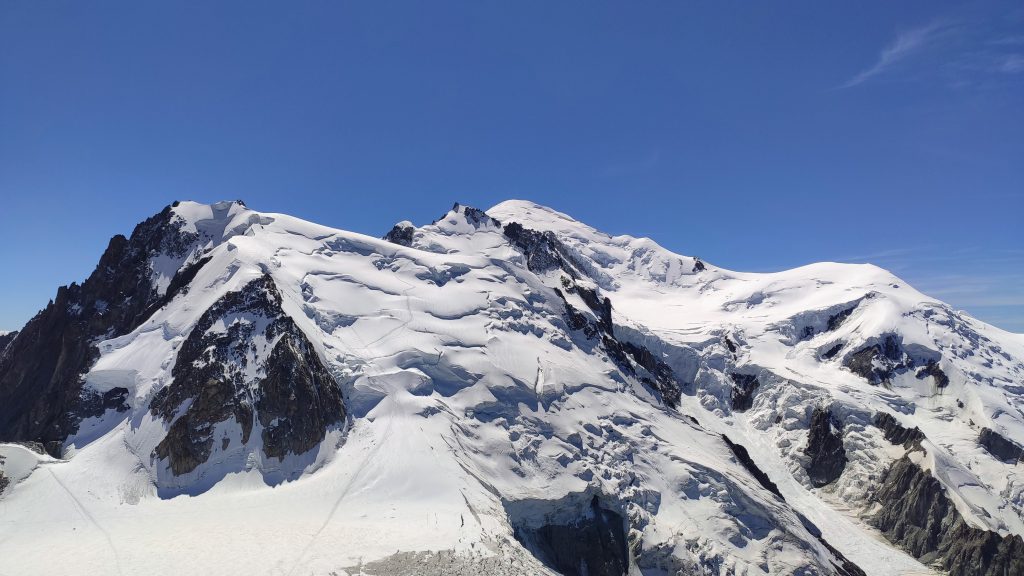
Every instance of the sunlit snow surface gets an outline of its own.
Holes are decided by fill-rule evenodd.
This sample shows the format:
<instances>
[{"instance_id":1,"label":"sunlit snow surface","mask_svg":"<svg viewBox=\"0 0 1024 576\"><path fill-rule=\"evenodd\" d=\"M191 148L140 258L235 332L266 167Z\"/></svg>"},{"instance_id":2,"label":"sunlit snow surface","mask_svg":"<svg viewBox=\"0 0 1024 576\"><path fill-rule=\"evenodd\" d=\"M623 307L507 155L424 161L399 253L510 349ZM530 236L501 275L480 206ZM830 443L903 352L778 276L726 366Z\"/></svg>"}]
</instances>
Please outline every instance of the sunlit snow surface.
<instances>
[{"instance_id":1,"label":"sunlit snow surface","mask_svg":"<svg viewBox=\"0 0 1024 576\"><path fill-rule=\"evenodd\" d=\"M85 421L60 462L15 446L0 446L5 474L15 480L0 498L0 574L383 574L400 563L451 550L456 563L490 561L494 573L537 574L545 569L514 541L503 501L552 500L591 489L621 499L642 547L718 572L790 574L802 567L828 566L829 553L799 523L797 511L816 524L829 542L870 574L929 573L921 564L890 546L863 521L868 486L902 453L868 423L875 412L885 410L927 434L927 466L949 490L962 514L978 527L1024 535L1020 468L998 461L976 444L982 425L1024 444L1021 407L1024 338L988 326L923 295L882 269L867 265L818 264L775 274L740 274L712 266L695 274L695 259L670 253L648 239L605 235L560 213L525 202L509 201L488 210L490 217L556 233L585 267L589 282L611 298L616 332L646 345L690 381L677 411L664 407L650 390L618 370L596 344L565 326L558 271L536 276L494 224L470 222L459 209L415 231L412 248L230 203L208 206L184 202L174 210L204 242L179 261L153 261L154 282L164 290L179 267L205 253L210 258L183 294L130 334L100 343L101 357L86 378L93 389L128 388L131 411ZM350 421L308 454L267 460L258 449L214 451L210 462L179 478L152 456L168 425L147 411L153 394L170 383L176 351L203 313L221 296L269 273L285 298L283 306L309 338L344 390ZM903 345L941 352L950 384L942 390L910 373L877 387L840 366L839 357L889 333L902 335ZM809 414L821 404L843 418L849 464L838 482L813 490L803 467ZM744 446L786 497L785 504L760 487L719 438L723 433ZM729 371L759 374L761 383L749 412L731 412ZM834 331L821 330L830 315L856 304L854 312ZM238 435L234 420L227 420L217 435ZM839 342L843 350L831 361L821 355ZM739 346L735 358L724 345L726 337Z\"/></svg>"}]
</instances>

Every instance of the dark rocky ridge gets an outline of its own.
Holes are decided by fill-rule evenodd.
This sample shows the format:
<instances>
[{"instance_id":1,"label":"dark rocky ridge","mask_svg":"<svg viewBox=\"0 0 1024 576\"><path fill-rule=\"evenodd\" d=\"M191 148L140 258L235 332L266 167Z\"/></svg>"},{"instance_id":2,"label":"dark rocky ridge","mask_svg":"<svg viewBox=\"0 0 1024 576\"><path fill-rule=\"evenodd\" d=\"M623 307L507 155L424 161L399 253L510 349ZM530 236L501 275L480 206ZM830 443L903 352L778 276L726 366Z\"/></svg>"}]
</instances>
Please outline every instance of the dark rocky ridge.
<instances>
[{"instance_id":1,"label":"dark rocky ridge","mask_svg":"<svg viewBox=\"0 0 1024 576\"><path fill-rule=\"evenodd\" d=\"M784 501L785 500L777 486L755 463L744 446L732 442L724 433L721 437L731 450L737 459L759 483L763 487Z\"/></svg>"},{"instance_id":2,"label":"dark rocky ridge","mask_svg":"<svg viewBox=\"0 0 1024 576\"><path fill-rule=\"evenodd\" d=\"M468 206L464 206L455 201L452 208L439 219L431 222L432 225L436 225L439 221L444 219L452 212L463 215L467 222L477 228L483 225L489 224L495 227L501 227L502 225L500 221L492 217L482 210Z\"/></svg>"},{"instance_id":3,"label":"dark rocky ridge","mask_svg":"<svg viewBox=\"0 0 1024 576\"><path fill-rule=\"evenodd\" d=\"M2 470L0 470L0 494L2 494L7 487L8 487L10 483L10 479L6 477ZM0 465L5 464L5 457L0 456Z\"/></svg>"},{"instance_id":4,"label":"dark rocky ridge","mask_svg":"<svg viewBox=\"0 0 1024 576\"><path fill-rule=\"evenodd\" d=\"M1024 459L1024 448L985 426L981 431L979 437L979 444L985 448L988 452L997 458L1006 462L1016 462Z\"/></svg>"},{"instance_id":5,"label":"dark rocky ridge","mask_svg":"<svg viewBox=\"0 0 1024 576\"><path fill-rule=\"evenodd\" d=\"M852 314L856 309L859 304L859 300L851 304L847 304L845 308L841 308L836 312L829 315L823 324L817 317L817 313L812 315L807 313L798 314L794 319L795 328L804 325L798 331L800 340L807 340L820 333L829 332L833 331L840 327ZM838 307L832 307L833 310ZM806 324L802 323L810 322Z\"/></svg>"},{"instance_id":6,"label":"dark rocky ridge","mask_svg":"<svg viewBox=\"0 0 1024 576\"><path fill-rule=\"evenodd\" d=\"M503 233L526 257L527 269L538 274L558 268L566 272L573 280L580 277L579 267L571 253L557 238L551 231L541 232L526 228L516 222L510 222L504 226Z\"/></svg>"},{"instance_id":7,"label":"dark rocky ridge","mask_svg":"<svg viewBox=\"0 0 1024 576\"><path fill-rule=\"evenodd\" d=\"M497 227L501 227L501 222L487 214L485 211L469 206L463 206L456 202L451 210L462 213L468 222L472 224L476 227L487 224Z\"/></svg>"},{"instance_id":8,"label":"dark rocky ridge","mask_svg":"<svg viewBox=\"0 0 1024 576\"><path fill-rule=\"evenodd\" d=\"M588 339L592 339L596 337L601 333L601 329L584 314L567 301L563 293L556 288L555 292L560 297L563 302L565 309L564 317L570 329L583 332Z\"/></svg>"},{"instance_id":9,"label":"dark rocky ridge","mask_svg":"<svg viewBox=\"0 0 1024 576\"><path fill-rule=\"evenodd\" d=\"M954 576L1004 576L1012 574L1024 574L1024 539L1016 535L1004 536L969 525L957 510L939 481L904 456L887 470L873 498L882 506L871 522L891 541L926 563L934 562Z\"/></svg>"},{"instance_id":10,"label":"dark rocky ridge","mask_svg":"<svg viewBox=\"0 0 1024 576\"><path fill-rule=\"evenodd\" d=\"M827 331L833 331L842 325L842 324L853 312L857 307L858 304L842 310L830 316L827 321Z\"/></svg>"},{"instance_id":11,"label":"dark rocky ridge","mask_svg":"<svg viewBox=\"0 0 1024 576\"><path fill-rule=\"evenodd\" d=\"M536 273L542 273L557 269L566 273L561 279L562 288L567 292L578 295L595 316L593 320L568 302L564 292L558 288L553 289L565 306L565 320L570 329L583 332L588 339L600 339L602 345L610 357L620 369L630 375L635 376L658 393L666 404L673 407L677 406L680 396L680 384L670 366L644 346L615 338L612 314L613 308L610 298L601 296L597 289L583 286L578 282L585 274L585 267L576 262L571 253L551 231L542 233L525 227L515 222L504 225L503 234L526 256L527 268Z\"/></svg>"},{"instance_id":12,"label":"dark rocky ridge","mask_svg":"<svg viewBox=\"0 0 1024 576\"><path fill-rule=\"evenodd\" d=\"M13 341L19 332L15 331L4 334L0 334L0 358L2 358L6 350Z\"/></svg>"},{"instance_id":13,"label":"dark rocky ridge","mask_svg":"<svg viewBox=\"0 0 1024 576\"><path fill-rule=\"evenodd\" d=\"M731 397L732 409L737 412L744 412L752 407L754 391L761 385L756 375L734 373L730 373L730 377L734 383Z\"/></svg>"},{"instance_id":14,"label":"dark rocky ridge","mask_svg":"<svg viewBox=\"0 0 1024 576\"><path fill-rule=\"evenodd\" d=\"M873 419L873 424L883 431L884 438L894 445L902 445L906 448L920 448L921 442L927 438L925 436L918 427L907 428L899 424L895 417L887 413L881 412L877 412Z\"/></svg>"},{"instance_id":15,"label":"dark rocky ridge","mask_svg":"<svg viewBox=\"0 0 1024 576\"><path fill-rule=\"evenodd\" d=\"M610 336L614 336L614 328L612 318L612 305L611 300L607 297L601 297L596 290L573 284L571 287L571 291L579 295L590 309L596 314L598 321L598 328Z\"/></svg>"},{"instance_id":16,"label":"dark rocky ridge","mask_svg":"<svg viewBox=\"0 0 1024 576\"><path fill-rule=\"evenodd\" d=\"M891 335L886 335L882 343L877 343L863 348L848 356L844 361L844 365L853 372L868 380L871 384L886 384L897 369L904 367L902 349L895 336Z\"/></svg>"},{"instance_id":17,"label":"dark rocky ridge","mask_svg":"<svg viewBox=\"0 0 1024 576\"><path fill-rule=\"evenodd\" d=\"M82 377L99 356L94 341L128 333L145 320L161 297L151 280L150 259L160 253L178 258L186 256L198 237L182 230L183 224L167 206L163 211L139 224L129 238L119 235L113 237L92 274L80 285L75 283L59 289L54 300L32 318L0 355L0 441L37 441L45 444L53 455L59 455L60 445L66 437L76 432L81 419L102 414L105 409L123 407L120 394L109 397L84 389Z\"/></svg>"},{"instance_id":18,"label":"dark rocky ridge","mask_svg":"<svg viewBox=\"0 0 1024 576\"><path fill-rule=\"evenodd\" d=\"M843 362L844 366L875 385L881 384L888 385L895 374L917 367L916 377L921 379L931 376L938 390L949 385L949 378L940 367L936 358L916 358L905 351L901 343L901 338L893 334L886 334L882 341L865 347L847 356ZM833 349L824 356L829 359L837 350Z\"/></svg>"},{"instance_id":19,"label":"dark rocky ridge","mask_svg":"<svg viewBox=\"0 0 1024 576\"><path fill-rule=\"evenodd\" d=\"M838 342L823 352L821 354L821 358L827 360L834 358L841 350L843 346L843 342Z\"/></svg>"},{"instance_id":20,"label":"dark rocky ridge","mask_svg":"<svg viewBox=\"0 0 1024 576\"><path fill-rule=\"evenodd\" d=\"M847 459L839 423L833 417L830 411L822 408L816 408L812 414L808 440L805 452L811 458L806 470L814 487L822 487L839 478L845 468Z\"/></svg>"},{"instance_id":21,"label":"dark rocky ridge","mask_svg":"<svg viewBox=\"0 0 1024 576\"><path fill-rule=\"evenodd\" d=\"M818 527L797 511L796 514L804 527L836 558L831 562L837 576L867 576L866 572L853 562L847 558L837 549L826 540Z\"/></svg>"},{"instance_id":22,"label":"dark rocky ridge","mask_svg":"<svg viewBox=\"0 0 1024 576\"><path fill-rule=\"evenodd\" d=\"M602 505L598 496L594 495L585 509L578 510L573 521L562 523L548 523L538 526L519 525L515 518L511 518L514 529L514 537L543 563L559 573L568 576L623 576L628 573L630 562L625 519L623 515Z\"/></svg>"},{"instance_id":23,"label":"dark rocky ridge","mask_svg":"<svg viewBox=\"0 0 1024 576\"><path fill-rule=\"evenodd\" d=\"M383 238L385 240L400 245L408 247L411 246L413 240L415 229L413 226L396 224Z\"/></svg>"},{"instance_id":24,"label":"dark rocky ridge","mask_svg":"<svg viewBox=\"0 0 1024 576\"><path fill-rule=\"evenodd\" d=\"M555 292L563 301L565 308L565 320L570 329L583 332L587 339L592 340L598 339L612 361L625 373L635 377L658 393L666 405L677 407L681 393L680 383L671 367L644 346L627 341L620 340L603 330L603 324L599 321L594 321L567 302L562 292L556 288ZM606 298L610 316L611 302Z\"/></svg>"},{"instance_id":25,"label":"dark rocky ridge","mask_svg":"<svg viewBox=\"0 0 1024 576\"><path fill-rule=\"evenodd\" d=\"M665 402L671 406L677 406L680 393L680 383L671 367L645 347L628 341L613 340L620 344L622 350L649 374L653 377L653 381L647 380L648 384L653 385L661 394Z\"/></svg>"},{"instance_id":26,"label":"dark rocky ridge","mask_svg":"<svg viewBox=\"0 0 1024 576\"><path fill-rule=\"evenodd\" d=\"M949 383L949 377L942 371L937 362L933 361L930 361L916 373L916 377L922 379L931 376L934 380L935 384L937 388L945 388Z\"/></svg>"},{"instance_id":27,"label":"dark rocky ridge","mask_svg":"<svg viewBox=\"0 0 1024 576\"><path fill-rule=\"evenodd\" d=\"M256 417L262 427L263 452L269 457L283 458L286 454L303 454L324 439L327 429L343 420L345 412L339 388L306 337L281 307L281 296L270 276L262 276L236 292L228 293L203 314L181 347L172 371L174 381L155 396L150 406L150 411L171 424L167 436L156 446L155 457L167 459L173 473L178 475L190 472L208 460L214 448L213 428L215 424L233 417L241 428L243 444L248 444ZM248 362L257 362L256 338L261 335L274 344L264 364L256 367L266 374L258 383L248 382L245 375ZM227 327L224 332L209 331L221 319ZM190 400L187 410L175 419L181 405Z\"/></svg>"},{"instance_id":28,"label":"dark rocky ridge","mask_svg":"<svg viewBox=\"0 0 1024 576\"><path fill-rule=\"evenodd\" d=\"M737 346L733 343L731 339L725 336L724 342L729 351L734 355L736 354L737 350Z\"/></svg>"},{"instance_id":29,"label":"dark rocky ridge","mask_svg":"<svg viewBox=\"0 0 1024 576\"><path fill-rule=\"evenodd\" d=\"M594 312L599 315L596 322L581 313L568 303L560 290L555 289L556 294L562 299L566 309L565 316L568 326L574 330L582 330L588 339L594 339L600 336L600 342L610 357L619 368L628 374L636 377L642 382L659 393L665 403L673 407L677 406L681 395L680 383L671 367L644 346L616 338L612 330L611 321L612 303L606 296L603 300L598 298L595 291L588 290L593 296L589 299L584 299L586 303L597 308ZM572 285L572 281L563 278L563 285Z\"/></svg>"},{"instance_id":30,"label":"dark rocky ridge","mask_svg":"<svg viewBox=\"0 0 1024 576\"><path fill-rule=\"evenodd\" d=\"M868 576L861 568L847 558L826 540L818 527L797 511L797 515L805 529L821 543L835 558L832 562L838 576ZM764 488L772 493L785 503L785 498L781 493L777 486L755 463L744 446L732 442L724 433L722 438L737 459L744 467L758 482Z\"/></svg>"}]
</instances>

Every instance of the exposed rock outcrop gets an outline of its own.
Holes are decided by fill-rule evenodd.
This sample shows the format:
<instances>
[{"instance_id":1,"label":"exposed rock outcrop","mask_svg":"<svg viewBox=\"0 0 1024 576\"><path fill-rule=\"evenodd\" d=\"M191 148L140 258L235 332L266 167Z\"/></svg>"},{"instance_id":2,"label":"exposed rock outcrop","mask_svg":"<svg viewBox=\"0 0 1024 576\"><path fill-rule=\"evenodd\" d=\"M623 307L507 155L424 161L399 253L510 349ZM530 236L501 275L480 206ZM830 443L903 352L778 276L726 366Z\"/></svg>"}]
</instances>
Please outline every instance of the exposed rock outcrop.
<instances>
[{"instance_id":1,"label":"exposed rock outcrop","mask_svg":"<svg viewBox=\"0 0 1024 576\"><path fill-rule=\"evenodd\" d=\"M565 308L565 321L572 330L582 331L588 339L600 339L602 345L615 364L627 374L634 376L658 392L666 404L673 407L677 406L681 394L680 385L672 368L643 345L617 339L612 328L612 303L607 297L602 299L595 290L578 286L573 279L563 277L562 283L564 288L580 295L595 314L596 320L579 311L567 301L563 292L556 287L555 292L563 301Z\"/></svg>"},{"instance_id":2,"label":"exposed rock outcrop","mask_svg":"<svg viewBox=\"0 0 1024 576\"><path fill-rule=\"evenodd\" d=\"M9 332L5 334L0 334L0 358L3 357L6 350L18 334L17 330L13 332Z\"/></svg>"},{"instance_id":3,"label":"exposed rock outcrop","mask_svg":"<svg viewBox=\"0 0 1024 576\"><path fill-rule=\"evenodd\" d=\"M452 209L453 211L462 213L467 221L477 227L488 224L495 227L501 227L501 222L489 215L484 211L476 208L455 203Z\"/></svg>"},{"instance_id":4,"label":"exposed rock outcrop","mask_svg":"<svg viewBox=\"0 0 1024 576\"><path fill-rule=\"evenodd\" d=\"M845 468L847 461L846 453L843 445L841 427L835 420L829 410L816 408L812 415L807 445L804 452L811 458L806 468L812 484L816 487L822 487L839 478Z\"/></svg>"},{"instance_id":5,"label":"exposed rock outcrop","mask_svg":"<svg viewBox=\"0 0 1024 576\"><path fill-rule=\"evenodd\" d=\"M885 336L882 342L867 346L849 355L844 361L844 365L853 372L868 380L871 384L887 384L896 370L903 367L903 356L900 344L894 335L889 334Z\"/></svg>"},{"instance_id":6,"label":"exposed rock outcrop","mask_svg":"<svg viewBox=\"0 0 1024 576\"><path fill-rule=\"evenodd\" d=\"M610 338L606 338L606 346L614 348L614 343L619 343L622 351L626 353L633 361L644 369L651 377L641 376L641 380L657 390L666 404L673 407L677 407L680 396L680 383L671 367L657 357L646 347L628 342L622 342ZM607 342L610 339L612 343Z\"/></svg>"},{"instance_id":7,"label":"exposed rock outcrop","mask_svg":"<svg viewBox=\"0 0 1024 576\"><path fill-rule=\"evenodd\" d=\"M580 296L590 309L597 315L598 321L598 327L604 332L610 335L614 335L612 316L612 305L611 300L607 297L601 297L596 290L576 285L573 287L573 291Z\"/></svg>"},{"instance_id":8,"label":"exposed rock outcrop","mask_svg":"<svg viewBox=\"0 0 1024 576\"><path fill-rule=\"evenodd\" d=\"M731 373L730 378L734 381L734 386L732 390L732 407L733 411L740 412L746 411L752 407L754 393L760 385L757 375L735 373Z\"/></svg>"},{"instance_id":9,"label":"exposed rock outcrop","mask_svg":"<svg viewBox=\"0 0 1024 576\"><path fill-rule=\"evenodd\" d=\"M56 456L60 443L77 429L82 418L101 415L105 409L122 405L115 398L95 399L96 393L84 389L82 376L100 355L94 344L100 338L109 338L127 333L144 321L162 297L152 279L151 259L158 254L180 259L190 251L198 236L183 230L183 223L168 206L158 214L139 224L129 238L119 235L112 238L93 273L80 285L75 283L59 289L55 298L27 324L0 355L0 441L38 441L49 446Z\"/></svg>"},{"instance_id":10,"label":"exposed rock outcrop","mask_svg":"<svg viewBox=\"0 0 1024 576\"><path fill-rule=\"evenodd\" d=\"M902 445L906 448L919 448L922 441L926 438L919 428L915 427L911 428L907 428L899 424L895 417L887 413L881 412L877 412L873 418L873 424L877 427L882 430L885 439L894 445Z\"/></svg>"},{"instance_id":11,"label":"exposed rock outcrop","mask_svg":"<svg viewBox=\"0 0 1024 576\"><path fill-rule=\"evenodd\" d=\"M1024 574L1024 539L1016 535L1001 536L997 533L972 526L966 522L947 495L941 483L905 456L893 464L884 475L874 498L882 506L871 521L891 541L925 562L934 562L955 576L1004 576L1010 574Z\"/></svg>"},{"instance_id":12,"label":"exposed rock outcrop","mask_svg":"<svg viewBox=\"0 0 1024 576\"><path fill-rule=\"evenodd\" d=\"M625 519L622 514L603 506L598 496L594 494L588 505L566 518L564 524L554 521L537 525L521 522L516 518L511 518L515 538L544 564L561 574L568 576L622 576L628 573L630 562ZM552 506L561 506L559 502Z\"/></svg>"},{"instance_id":13,"label":"exposed rock outcrop","mask_svg":"<svg viewBox=\"0 0 1024 576\"><path fill-rule=\"evenodd\" d=\"M171 424L168 433L155 449L157 458L167 458L172 472L177 475L190 472L208 460L214 445L214 426L232 417L241 428L241 444L248 444L256 417L262 429L261 439L264 453L270 458L306 452L324 439L328 427L344 420L345 412L339 388L303 333L281 308L281 296L270 276L264 276L249 283L239 291L226 294L204 313L181 347L172 371L174 381L155 396L150 406L150 411ZM178 416L181 407L187 403L187 408Z\"/></svg>"},{"instance_id":14,"label":"exposed rock outcrop","mask_svg":"<svg viewBox=\"0 0 1024 576\"><path fill-rule=\"evenodd\" d=\"M541 232L527 228L516 222L510 222L503 227L503 235L526 256L527 268L532 272L541 273L560 268L575 279L579 277L579 273L573 262L573 258L568 249L557 238L554 233L549 231Z\"/></svg>"},{"instance_id":15,"label":"exposed rock outcrop","mask_svg":"<svg viewBox=\"0 0 1024 576\"><path fill-rule=\"evenodd\" d=\"M894 376L916 367L916 378L921 379L932 377L937 390L949 385L949 379L939 364L940 355L938 352L917 350L912 355L903 348L900 336L893 334L885 334L881 341L864 347L846 356L842 364L856 374L864 378L874 385L888 385ZM829 358L836 353L838 349L831 349L824 357Z\"/></svg>"},{"instance_id":16,"label":"exposed rock outcrop","mask_svg":"<svg viewBox=\"0 0 1024 576\"><path fill-rule=\"evenodd\" d=\"M985 448L992 455L1006 462L1016 462L1024 459L1024 449L1020 446L991 429L986 427L981 430L979 437L979 444Z\"/></svg>"},{"instance_id":17,"label":"exposed rock outcrop","mask_svg":"<svg viewBox=\"0 0 1024 576\"><path fill-rule=\"evenodd\" d=\"M411 246L414 236L415 229L409 222L402 222L394 226L383 238L383 239L396 244L408 247Z\"/></svg>"},{"instance_id":18,"label":"exposed rock outcrop","mask_svg":"<svg viewBox=\"0 0 1024 576\"><path fill-rule=\"evenodd\" d=\"M827 330L832 331L840 327L845 320L850 316L857 307L856 305L842 310L830 316L827 321Z\"/></svg>"},{"instance_id":19,"label":"exposed rock outcrop","mask_svg":"<svg viewBox=\"0 0 1024 576\"><path fill-rule=\"evenodd\" d=\"M328 428L343 421L345 412L340 389L310 343L292 323L286 329L287 333L273 349L267 361L267 375L261 384L260 393L256 402L256 410L262 429L263 451L267 456L280 459L289 454L302 454L324 439Z\"/></svg>"},{"instance_id":20,"label":"exposed rock outcrop","mask_svg":"<svg viewBox=\"0 0 1024 576\"><path fill-rule=\"evenodd\" d=\"M948 377L935 361L930 361L923 367L919 369L916 376L920 379L931 376L937 388L945 388L949 383L949 379Z\"/></svg>"},{"instance_id":21,"label":"exposed rock outcrop","mask_svg":"<svg viewBox=\"0 0 1024 576\"><path fill-rule=\"evenodd\" d=\"M622 341L607 333L602 334L600 321L595 322L566 302L566 322L572 330L582 330L589 340L600 336L601 344L612 361L625 373L635 377L661 395L663 401L669 406L677 407L681 393L680 383L671 367L644 346L627 341ZM556 293L563 297L560 291L556 289Z\"/></svg>"},{"instance_id":22,"label":"exposed rock outcrop","mask_svg":"<svg viewBox=\"0 0 1024 576\"><path fill-rule=\"evenodd\" d=\"M763 487L777 496L781 499L785 500L777 486L755 463L744 446L732 442L727 436L723 434L722 438L732 451L738 460L759 483Z\"/></svg>"},{"instance_id":23,"label":"exposed rock outcrop","mask_svg":"<svg viewBox=\"0 0 1024 576\"><path fill-rule=\"evenodd\" d=\"M833 358L841 351L844 343L840 342L835 344L823 352L821 354L821 358L825 360L829 360Z\"/></svg>"},{"instance_id":24,"label":"exposed rock outcrop","mask_svg":"<svg viewBox=\"0 0 1024 576\"><path fill-rule=\"evenodd\" d=\"M10 479L6 477L1 468L0 471L0 494L2 494L7 487L8 487L10 483ZM5 457L0 454L0 467L5 463Z\"/></svg>"}]
</instances>

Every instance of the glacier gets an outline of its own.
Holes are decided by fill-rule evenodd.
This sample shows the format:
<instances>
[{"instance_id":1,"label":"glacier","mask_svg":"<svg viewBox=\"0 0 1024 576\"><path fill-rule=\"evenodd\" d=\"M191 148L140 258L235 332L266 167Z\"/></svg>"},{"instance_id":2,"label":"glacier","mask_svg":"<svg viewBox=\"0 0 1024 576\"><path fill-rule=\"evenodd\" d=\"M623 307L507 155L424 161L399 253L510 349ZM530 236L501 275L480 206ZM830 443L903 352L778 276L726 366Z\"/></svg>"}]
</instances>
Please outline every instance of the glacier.
<instances>
[{"instance_id":1,"label":"glacier","mask_svg":"<svg viewBox=\"0 0 1024 576\"><path fill-rule=\"evenodd\" d=\"M21 331L0 337L0 574L695 574L1024 574L1024 488L1020 464L1024 439L1024 335L1002 331L930 297L877 266L822 263L776 273L740 273L666 250L650 239L608 235L549 208L514 199L484 210L457 205L431 224L398 223L383 239L334 229L282 214L256 212L240 202L177 202L110 245L90 279L66 288Z\"/></svg>"}]
</instances>

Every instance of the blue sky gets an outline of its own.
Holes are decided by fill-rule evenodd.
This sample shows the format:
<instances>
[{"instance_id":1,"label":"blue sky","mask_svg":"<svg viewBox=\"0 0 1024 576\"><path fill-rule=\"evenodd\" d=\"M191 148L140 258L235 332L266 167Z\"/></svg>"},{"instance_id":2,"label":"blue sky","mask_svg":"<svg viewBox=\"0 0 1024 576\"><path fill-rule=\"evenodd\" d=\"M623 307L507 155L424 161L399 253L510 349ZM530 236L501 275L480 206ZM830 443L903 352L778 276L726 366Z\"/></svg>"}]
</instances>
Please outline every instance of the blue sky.
<instances>
[{"instance_id":1,"label":"blue sky","mask_svg":"<svg viewBox=\"0 0 1024 576\"><path fill-rule=\"evenodd\" d=\"M0 328L17 329L64 284L88 276L109 239L175 199L244 199L250 206L379 236L403 218L424 224L457 202L485 208L505 198L524 198L555 207L608 232L651 236L666 247L731 269L771 271L823 260L878 263L925 291L1003 328L1024 332L1024 5L1018 1L961 3L925 2L471 2L459 3L65 2L3 2L0 19Z\"/></svg>"}]
</instances>

